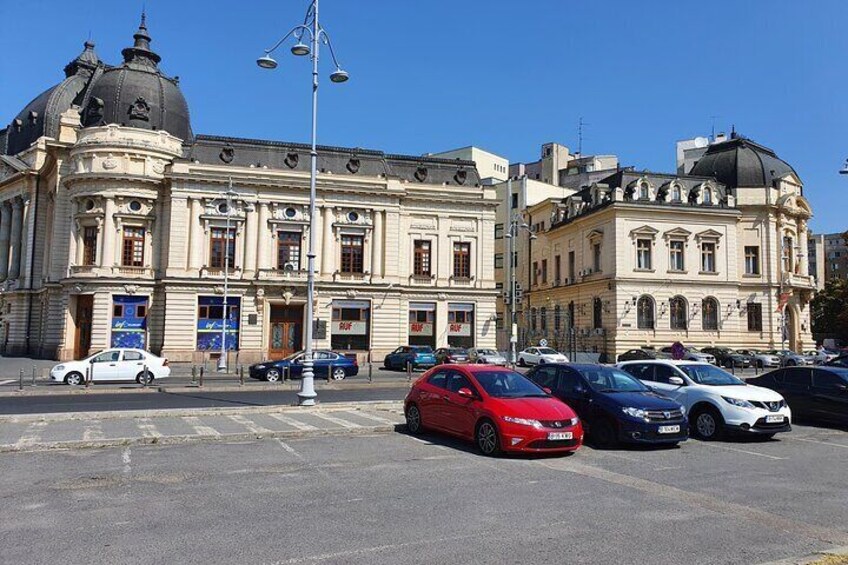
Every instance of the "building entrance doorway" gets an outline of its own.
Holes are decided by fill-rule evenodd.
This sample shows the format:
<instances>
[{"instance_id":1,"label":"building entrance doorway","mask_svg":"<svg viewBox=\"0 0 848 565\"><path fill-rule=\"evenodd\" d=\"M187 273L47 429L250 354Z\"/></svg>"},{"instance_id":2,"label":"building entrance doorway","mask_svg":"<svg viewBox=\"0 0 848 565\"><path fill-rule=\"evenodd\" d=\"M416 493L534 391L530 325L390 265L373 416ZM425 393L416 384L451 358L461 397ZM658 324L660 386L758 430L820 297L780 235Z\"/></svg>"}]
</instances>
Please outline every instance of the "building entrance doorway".
<instances>
[{"instance_id":1,"label":"building entrance doorway","mask_svg":"<svg viewBox=\"0 0 848 565\"><path fill-rule=\"evenodd\" d=\"M303 306L279 305L271 305L270 311L268 356L270 360L278 360L302 349L303 323Z\"/></svg>"},{"instance_id":2,"label":"building entrance doorway","mask_svg":"<svg viewBox=\"0 0 848 565\"><path fill-rule=\"evenodd\" d=\"M93 305L94 295L77 295L76 300L75 321L76 331L74 343L74 359L78 360L88 356L91 344L91 336Z\"/></svg>"}]
</instances>

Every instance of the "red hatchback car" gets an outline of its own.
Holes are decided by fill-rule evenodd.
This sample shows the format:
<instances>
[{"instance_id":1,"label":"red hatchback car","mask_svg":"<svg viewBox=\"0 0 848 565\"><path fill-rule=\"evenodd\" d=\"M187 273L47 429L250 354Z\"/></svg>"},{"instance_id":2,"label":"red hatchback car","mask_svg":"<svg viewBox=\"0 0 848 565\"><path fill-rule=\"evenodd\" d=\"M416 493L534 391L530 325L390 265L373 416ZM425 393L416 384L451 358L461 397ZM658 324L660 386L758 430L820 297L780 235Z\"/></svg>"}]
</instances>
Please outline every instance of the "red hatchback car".
<instances>
[{"instance_id":1,"label":"red hatchback car","mask_svg":"<svg viewBox=\"0 0 848 565\"><path fill-rule=\"evenodd\" d=\"M405 412L408 431L415 435L426 429L443 432L473 441L484 455L494 455L500 452L569 452L577 450L583 442L583 429L575 411L520 374L507 368L488 365L441 365L428 371L414 383L405 400Z\"/></svg>"}]
</instances>

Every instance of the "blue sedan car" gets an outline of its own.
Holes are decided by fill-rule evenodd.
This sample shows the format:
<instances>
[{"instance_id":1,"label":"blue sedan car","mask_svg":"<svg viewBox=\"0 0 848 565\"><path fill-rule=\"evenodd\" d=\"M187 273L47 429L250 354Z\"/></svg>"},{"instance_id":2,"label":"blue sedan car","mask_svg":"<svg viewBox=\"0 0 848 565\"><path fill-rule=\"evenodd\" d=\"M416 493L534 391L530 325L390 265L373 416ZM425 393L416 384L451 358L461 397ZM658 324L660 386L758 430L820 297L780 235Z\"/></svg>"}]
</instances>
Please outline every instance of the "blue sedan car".
<instances>
[{"instance_id":1,"label":"blue sedan car","mask_svg":"<svg viewBox=\"0 0 848 565\"><path fill-rule=\"evenodd\" d=\"M608 366L588 364L551 364L538 366L526 376L531 380L568 404L580 417L590 438L600 447L611 447L621 442L659 444L675 444L688 439L688 424L684 407L675 401L658 394L624 371Z\"/></svg>"},{"instance_id":2,"label":"blue sedan car","mask_svg":"<svg viewBox=\"0 0 848 565\"><path fill-rule=\"evenodd\" d=\"M300 351L281 360L271 361L266 361L250 366L250 377L271 382L277 382L286 377L294 379L301 378L303 370L304 351ZM313 370L315 377L321 377L326 378L328 374L332 380L342 380L347 377L357 375L359 368L355 358L350 358L335 352L327 350L315 350L313 354Z\"/></svg>"},{"instance_id":3,"label":"blue sedan car","mask_svg":"<svg viewBox=\"0 0 848 565\"><path fill-rule=\"evenodd\" d=\"M406 369L407 363L411 364L413 369L426 369L432 367L436 364L436 356L431 346L401 346L385 357L384 366L387 369Z\"/></svg>"}]
</instances>

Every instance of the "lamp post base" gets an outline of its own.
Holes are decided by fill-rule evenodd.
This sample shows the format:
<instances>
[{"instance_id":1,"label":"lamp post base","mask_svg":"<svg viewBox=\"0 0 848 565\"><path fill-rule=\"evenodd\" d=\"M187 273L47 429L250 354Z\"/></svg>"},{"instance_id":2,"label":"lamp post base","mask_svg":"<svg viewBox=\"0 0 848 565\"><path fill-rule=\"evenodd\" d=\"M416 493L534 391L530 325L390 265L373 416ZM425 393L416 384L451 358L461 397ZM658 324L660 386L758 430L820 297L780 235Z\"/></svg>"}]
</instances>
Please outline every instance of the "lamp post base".
<instances>
[{"instance_id":1,"label":"lamp post base","mask_svg":"<svg viewBox=\"0 0 848 565\"><path fill-rule=\"evenodd\" d=\"M298 406L314 406L317 394L314 389L314 376L312 362L307 361L304 365L300 391L298 393Z\"/></svg>"},{"instance_id":2,"label":"lamp post base","mask_svg":"<svg viewBox=\"0 0 848 565\"><path fill-rule=\"evenodd\" d=\"M227 364L226 357L227 356L223 355L219 358L219 360L217 364L217 368L218 372L226 372L227 370Z\"/></svg>"}]
</instances>

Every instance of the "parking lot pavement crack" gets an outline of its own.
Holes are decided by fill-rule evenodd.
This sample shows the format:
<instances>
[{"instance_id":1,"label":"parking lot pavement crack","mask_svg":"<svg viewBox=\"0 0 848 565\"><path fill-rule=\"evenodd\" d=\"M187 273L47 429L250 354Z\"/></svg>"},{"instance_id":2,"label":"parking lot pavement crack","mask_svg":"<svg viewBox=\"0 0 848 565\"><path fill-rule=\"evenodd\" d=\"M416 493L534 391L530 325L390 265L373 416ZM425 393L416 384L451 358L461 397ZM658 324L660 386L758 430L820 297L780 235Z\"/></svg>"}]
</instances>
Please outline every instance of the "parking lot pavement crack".
<instances>
[{"instance_id":1,"label":"parking lot pavement crack","mask_svg":"<svg viewBox=\"0 0 848 565\"><path fill-rule=\"evenodd\" d=\"M797 521L759 509L723 500L710 496L647 480L585 464L568 460L554 460L552 461L538 461L539 464L554 470L569 472L645 492L652 495L665 497L680 502L739 519L744 519L780 531L836 545L845 545L848 541L848 532Z\"/></svg>"}]
</instances>

